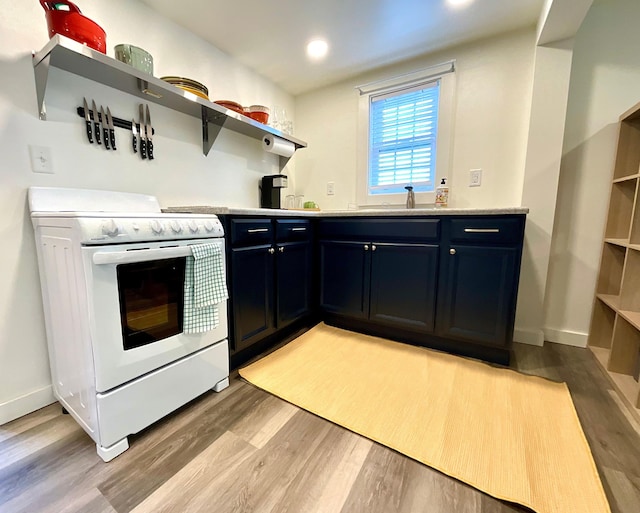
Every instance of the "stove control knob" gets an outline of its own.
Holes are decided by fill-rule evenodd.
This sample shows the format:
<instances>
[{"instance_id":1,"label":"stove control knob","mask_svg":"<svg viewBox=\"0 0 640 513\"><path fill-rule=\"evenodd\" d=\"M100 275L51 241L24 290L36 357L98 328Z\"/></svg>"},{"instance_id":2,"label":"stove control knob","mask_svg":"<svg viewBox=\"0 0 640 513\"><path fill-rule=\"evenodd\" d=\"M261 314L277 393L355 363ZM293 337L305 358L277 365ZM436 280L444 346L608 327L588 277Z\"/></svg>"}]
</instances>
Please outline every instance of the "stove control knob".
<instances>
[{"instance_id":1,"label":"stove control knob","mask_svg":"<svg viewBox=\"0 0 640 513\"><path fill-rule=\"evenodd\" d=\"M182 232L182 227L178 221L176 220L172 220L170 223L171 230L175 233L177 234Z\"/></svg>"},{"instance_id":2,"label":"stove control knob","mask_svg":"<svg viewBox=\"0 0 640 513\"><path fill-rule=\"evenodd\" d=\"M198 226L196 221L194 220L190 220L188 223L189 230L193 233L196 233L198 230Z\"/></svg>"},{"instance_id":3,"label":"stove control knob","mask_svg":"<svg viewBox=\"0 0 640 513\"><path fill-rule=\"evenodd\" d=\"M102 223L102 233L105 235L111 236L111 237L115 236L119 233L119 229L116 223L113 219L109 219L111 220L107 220Z\"/></svg>"},{"instance_id":4,"label":"stove control knob","mask_svg":"<svg viewBox=\"0 0 640 513\"><path fill-rule=\"evenodd\" d=\"M207 232L210 232L214 230L215 226L213 222L209 220L205 220L204 222L204 226Z\"/></svg>"},{"instance_id":5,"label":"stove control knob","mask_svg":"<svg viewBox=\"0 0 640 513\"><path fill-rule=\"evenodd\" d=\"M163 225L157 220L152 220L150 224L151 229L154 234L159 234L163 233L164 229Z\"/></svg>"}]
</instances>

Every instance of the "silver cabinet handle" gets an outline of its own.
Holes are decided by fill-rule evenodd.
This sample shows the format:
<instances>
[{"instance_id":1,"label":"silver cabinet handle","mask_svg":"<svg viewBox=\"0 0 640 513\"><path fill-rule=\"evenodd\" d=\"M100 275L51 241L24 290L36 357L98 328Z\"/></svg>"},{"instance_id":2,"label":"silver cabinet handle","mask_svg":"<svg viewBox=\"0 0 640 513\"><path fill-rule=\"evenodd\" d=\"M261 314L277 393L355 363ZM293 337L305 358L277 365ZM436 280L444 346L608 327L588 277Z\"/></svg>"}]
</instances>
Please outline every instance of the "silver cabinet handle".
<instances>
[{"instance_id":1,"label":"silver cabinet handle","mask_svg":"<svg viewBox=\"0 0 640 513\"><path fill-rule=\"evenodd\" d=\"M488 228L484 229L478 228L465 228L464 231L466 233L498 233L501 231L497 228Z\"/></svg>"},{"instance_id":2,"label":"silver cabinet handle","mask_svg":"<svg viewBox=\"0 0 640 513\"><path fill-rule=\"evenodd\" d=\"M249 229L248 228L247 233L260 233L267 232L270 230L267 228L258 228L254 229Z\"/></svg>"},{"instance_id":3,"label":"silver cabinet handle","mask_svg":"<svg viewBox=\"0 0 640 513\"><path fill-rule=\"evenodd\" d=\"M365 244L364 246L364 250L367 251L369 250L369 246Z\"/></svg>"},{"instance_id":4,"label":"silver cabinet handle","mask_svg":"<svg viewBox=\"0 0 640 513\"><path fill-rule=\"evenodd\" d=\"M294 231L306 231L307 228L303 227L298 227L296 228L292 228L289 230Z\"/></svg>"},{"instance_id":5,"label":"silver cabinet handle","mask_svg":"<svg viewBox=\"0 0 640 513\"><path fill-rule=\"evenodd\" d=\"M372 245L371 248L372 251L376 251L376 249L377 249L375 245Z\"/></svg>"},{"instance_id":6,"label":"silver cabinet handle","mask_svg":"<svg viewBox=\"0 0 640 513\"><path fill-rule=\"evenodd\" d=\"M284 246L283 248L282 246L278 248L279 252L282 253L284 252Z\"/></svg>"},{"instance_id":7,"label":"silver cabinet handle","mask_svg":"<svg viewBox=\"0 0 640 513\"><path fill-rule=\"evenodd\" d=\"M455 255L456 254L456 250L453 248L452 247L449 251L449 252L451 255Z\"/></svg>"},{"instance_id":8,"label":"silver cabinet handle","mask_svg":"<svg viewBox=\"0 0 640 513\"><path fill-rule=\"evenodd\" d=\"M272 255L275 253L275 249L273 248L269 248L268 250L269 254L273 254Z\"/></svg>"}]
</instances>

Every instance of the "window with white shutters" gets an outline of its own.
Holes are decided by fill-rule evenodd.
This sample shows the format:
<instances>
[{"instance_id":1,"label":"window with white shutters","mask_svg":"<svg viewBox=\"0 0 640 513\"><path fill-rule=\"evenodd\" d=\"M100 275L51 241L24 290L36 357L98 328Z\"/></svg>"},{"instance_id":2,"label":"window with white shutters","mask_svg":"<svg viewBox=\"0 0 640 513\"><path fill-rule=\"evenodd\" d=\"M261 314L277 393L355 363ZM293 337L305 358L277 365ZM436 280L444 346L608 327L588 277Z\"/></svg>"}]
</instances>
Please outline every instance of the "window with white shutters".
<instances>
[{"instance_id":1,"label":"window with white shutters","mask_svg":"<svg viewBox=\"0 0 640 513\"><path fill-rule=\"evenodd\" d=\"M430 82L380 95L371 95L370 100L369 129L368 195L405 193L405 186L412 185L415 192L430 192L434 190L438 124L438 115L440 80Z\"/></svg>"},{"instance_id":2,"label":"window with white shutters","mask_svg":"<svg viewBox=\"0 0 640 513\"><path fill-rule=\"evenodd\" d=\"M358 207L404 206L407 198L406 186L413 186L416 206L426 206L435 204L435 190L442 178L449 176L453 145L453 128L456 84L455 61L452 60L423 69L359 85L358 118L356 197Z\"/></svg>"}]
</instances>

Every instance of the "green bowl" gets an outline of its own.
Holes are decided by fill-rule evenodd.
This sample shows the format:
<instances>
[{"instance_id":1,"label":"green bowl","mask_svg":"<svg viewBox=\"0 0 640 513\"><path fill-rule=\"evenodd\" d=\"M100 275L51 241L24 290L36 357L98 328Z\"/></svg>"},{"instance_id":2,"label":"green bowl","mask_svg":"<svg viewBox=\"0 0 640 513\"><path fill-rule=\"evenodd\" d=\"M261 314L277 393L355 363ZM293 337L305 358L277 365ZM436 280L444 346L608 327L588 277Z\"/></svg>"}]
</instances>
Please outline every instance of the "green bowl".
<instances>
[{"instance_id":1,"label":"green bowl","mask_svg":"<svg viewBox=\"0 0 640 513\"><path fill-rule=\"evenodd\" d=\"M128 44L119 44L114 47L115 57L116 59L133 67L143 72L153 75L153 58L148 52L141 48Z\"/></svg>"}]
</instances>

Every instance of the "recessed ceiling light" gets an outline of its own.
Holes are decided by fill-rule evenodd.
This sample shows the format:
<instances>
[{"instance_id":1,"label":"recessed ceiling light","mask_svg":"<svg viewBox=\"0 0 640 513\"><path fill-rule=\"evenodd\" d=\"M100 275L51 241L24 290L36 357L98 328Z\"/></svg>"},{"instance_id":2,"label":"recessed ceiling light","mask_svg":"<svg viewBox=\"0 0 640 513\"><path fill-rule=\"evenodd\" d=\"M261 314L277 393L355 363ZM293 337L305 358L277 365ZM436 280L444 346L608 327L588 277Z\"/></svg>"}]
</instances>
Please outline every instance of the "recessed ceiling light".
<instances>
[{"instance_id":1,"label":"recessed ceiling light","mask_svg":"<svg viewBox=\"0 0 640 513\"><path fill-rule=\"evenodd\" d=\"M309 42L306 48L307 56L312 60L320 60L327 56L328 50L328 45L326 41L321 39L316 39Z\"/></svg>"},{"instance_id":2,"label":"recessed ceiling light","mask_svg":"<svg viewBox=\"0 0 640 513\"><path fill-rule=\"evenodd\" d=\"M447 2L451 7L456 8L460 8L472 3L473 0L447 0Z\"/></svg>"}]
</instances>

